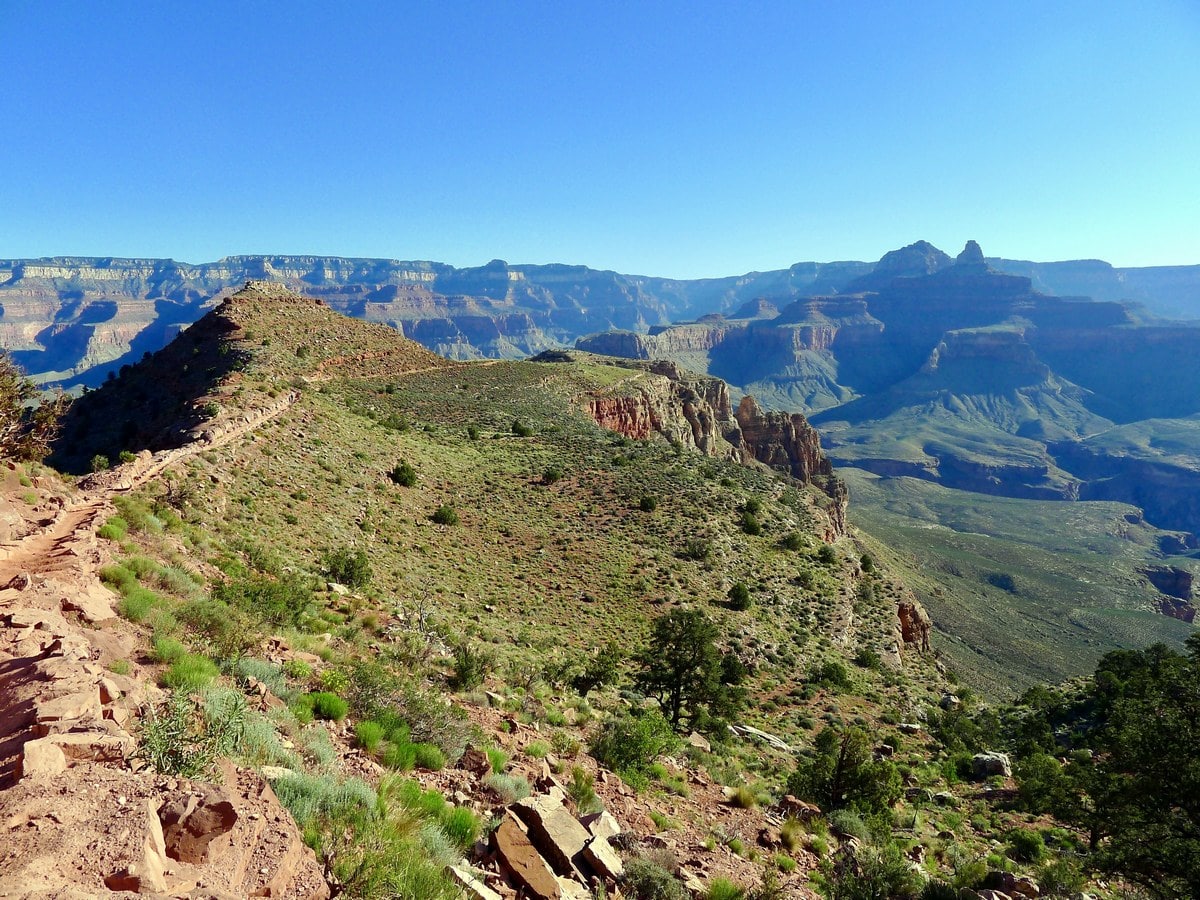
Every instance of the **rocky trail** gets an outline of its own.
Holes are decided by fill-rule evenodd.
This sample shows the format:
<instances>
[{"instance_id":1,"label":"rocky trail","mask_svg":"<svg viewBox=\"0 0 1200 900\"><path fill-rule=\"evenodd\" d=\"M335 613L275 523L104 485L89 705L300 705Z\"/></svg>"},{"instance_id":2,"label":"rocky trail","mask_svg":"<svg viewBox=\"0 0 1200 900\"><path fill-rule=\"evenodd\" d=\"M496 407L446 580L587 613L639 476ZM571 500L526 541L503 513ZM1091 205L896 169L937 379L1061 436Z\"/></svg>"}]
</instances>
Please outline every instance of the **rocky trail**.
<instances>
[{"instance_id":1,"label":"rocky trail","mask_svg":"<svg viewBox=\"0 0 1200 900\"><path fill-rule=\"evenodd\" d=\"M140 894L196 898L258 897L325 898L330 893L314 858L269 787L256 773L226 765L221 786L161 776L147 769L137 757L132 721L160 693L136 660L139 638L113 611L114 596L97 578L104 557L95 530L113 511L112 496L133 489L194 454L237 440L292 406L301 396L294 392L277 403L211 428L186 447L155 454L144 453L132 462L83 480L77 495L45 498L15 538L0 546L0 897L84 898Z\"/></svg>"}]
</instances>

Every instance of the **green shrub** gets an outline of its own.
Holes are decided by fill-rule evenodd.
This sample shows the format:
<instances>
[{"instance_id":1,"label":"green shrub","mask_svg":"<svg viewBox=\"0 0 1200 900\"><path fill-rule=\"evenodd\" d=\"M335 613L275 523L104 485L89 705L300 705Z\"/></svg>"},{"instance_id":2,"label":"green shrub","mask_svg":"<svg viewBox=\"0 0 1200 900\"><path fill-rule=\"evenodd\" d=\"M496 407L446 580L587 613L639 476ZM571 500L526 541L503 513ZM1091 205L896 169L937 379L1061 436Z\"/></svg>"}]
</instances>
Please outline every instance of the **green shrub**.
<instances>
[{"instance_id":1,"label":"green shrub","mask_svg":"<svg viewBox=\"0 0 1200 900\"><path fill-rule=\"evenodd\" d=\"M1042 896L1061 897L1075 896L1081 892L1086 881L1080 870L1078 863L1067 857L1063 856L1049 862L1038 871L1036 880L1042 892Z\"/></svg>"},{"instance_id":2,"label":"green shrub","mask_svg":"<svg viewBox=\"0 0 1200 900\"><path fill-rule=\"evenodd\" d=\"M482 684L494 661L491 654L463 642L454 648L452 658L453 671L449 683L454 689L464 691L474 690Z\"/></svg>"},{"instance_id":3,"label":"green shrub","mask_svg":"<svg viewBox=\"0 0 1200 900\"><path fill-rule=\"evenodd\" d=\"M577 812L582 815L600 811L603 807L594 789L594 776L586 770L580 766L573 766L571 772L571 779L566 788L567 795L575 805Z\"/></svg>"},{"instance_id":4,"label":"green shrub","mask_svg":"<svg viewBox=\"0 0 1200 900\"><path fill-rule=\"evenodd\" d=\"M498 796L503 804L507 805L529 796L531 792L529 782L522 778L498 773L494 773L485 779L484 785Z\"/></svg>"},{"instance_id":5,"label":"green shrub","mask_svg":"<svg viewBox=\"0 0 1200 900\"><path fill-rule=\"evenodd\" d=\"M101 581L115 590L123 594L130 589L138 585L137 577L134 573L122 565L114 564L101 567L99 574Z\"/></svg>"},{"instance_id":6,"label":"green shrub","mask_svg":"<svg viewBox=\"0 0 1200 900\"><path fill-rule=\"evenodd\" d=\"M312 600L312 591L306 583L297 577L276 578L265 575L248 574L244 576L217 582L212 588L212 596L217 601L243 610L248 614L264 622L279 625L296 625L306 612Z\"/></svg>"},{"instance_id":7,"label":"green shrub","mask_svg":"<svg viewBox=\"0 0 1200 900\"><path fill-rule=\"evenodd\" d=\"M117 541L123 540L127 536L128 530L128 524L125 519L119 516L112 516L101 526L97 533L100 538L108 540Z\"/></svg>"},{"instance_id":8,"label":"green shrub","mask_svg":"<svg viewBox=\"0 0 1200 900\"><path fill-rule=\"evenodd\" d=\"M317 718L325 720L340 721L345 718L349 711L349 702L331 692L315 692L308 695L311 699L313 712Z\"/></svg>"},{"instance_id":9,"label":"green shrub","mask_svg":"<svg viewBox=\"0 0 1200 900\"><path fill-rule=\"evenodd\" d=\"M288 677L300 681L306 681L311 678L313 671L311 665L306 661L299 659L288 659L283 666L283 673Z\"/></svg>"},{"instance_id":10,"label":"green shrub","mask_svg":"<svg viewBox=\"0 0 1200 900\"><path fill-rule=\"evenodd\" d=\"M334 548L326 551L323 557L324 573L330 580L356 590L360 590L368 586L372 578L372 572L366 551L360 548Z\"/></svg>"},{"instance_id":11,"label":"green shrub","mask_svg":"<svg viewBox=\"0 0 1200 900\"><path fill-rule=\"evenodd\" d=\"M840 729L831 726L823 729L815 738L813 756L801 761L787 782L787 790L798 797L815 803L824 810L838 810L848 808L864 813L872 813L888 809L900 795L902 786L895 765L885 759L875 759L870 735L863 729L856 727Z\"/></svg>"},{"instance_id":12,"label":"green shrub","mask_svg":"<svg viewBox=\"0 0 1200 900\"><path fill-rule=\"evenodd\" d=\"M741 525L743 532L748 535L755 536L762 534L762 526L760 521L757 516L747 510L743 513Z\"/></svg>"},{"instance_id":13,"label":"green shrub","mask_svg":"<svg viewBox=\"0 0 1200 900\"><path fill-rule=\"evenodd\" d=\"M729 605L731 609L738 611L745 611L751 608L752 602L752 598L750 590L747 585L742 582L737 582L729 589L728 594Z\"/></svg>"},{"instance_id":14,"label":"green shrub","mask_svg":"<svg viewBox=\"0 0 1200 900\"><path fill-rule=\"evenodd\" d=\"M400 772L407 772L412 770L416 763L416 746L410 743L404 742L400 743L389 743L385 746L382 757L382 761L385 766Z\"/></svg>"},{"instance_id":15,"label":"green shrub","mask_svg":"<svg viewBox=\"0 0 1200 900\"><path fill-rule=\"evenodd\" d=\"M795 552L805 549L808 545L808 540L804 535L799 532L789 532L781 541L781 545L784 549Z\"/></svg>"},{"instance_id":16,"label":"green shrub","mask_svg":"<svg viewBox=\"0 0 1200 900\"><path fill-rule=\"evenodd\" d=\"M589 748L591 755L604 765L620 774L627 780L644 781L647 770L657 757L676 745L677 739L667 720L658 711L650 711L639 716L627 715L607 720L595 736Z\"/></svg>"},{"instance_id":17,"label":"green shrub","mask_svg":"<svg viewBox=\"0 0 1200 900\"><path fill-rule=\"evenodd\" d=\"M231 698L224 698L212 705L212 709L202 714L183 692L175 692L160 705L150 707L141 720L138 734L139 746L136 755L158 773L193 778L211 774L217 759L233 752L240 742L247 713L244 698L236 694Z\"/></svg>"},{"instance_id":18,"label":"green shrub","mask_svg":"<svg viewBox=\"0 0 1200 900\"><path fill-rule=\"evenodd\" d=\"M519 420L514 420L511 427L512 433L519 437L530 437L533 433L533 429Z\"/></svg>"},{"instance_id":19,"label":"green shrub","mask_svg":"<svg viewBox=\"0 0 1200 900\"><path fill-rule=\"evenodd\" d=\"M153 609L162 599L152 591L139 587L134 587L129 590L118 604L118 612L131 622L142 623Z\"/></svg>"},{"instance_id":20,"label":"green shrub","mask_svg":"<svg viewBox=\"0 0 1200 900\"><path fill-rule=\"evenodd\" d=\"M809 680L830 687L845 689L850 688L853 684L849 671L845 665L838 660L828 660L815 667L809 672Z\"/></svg>"},{"instance_id":21,"label":"green shrub","mask_svg":"<svg viewBox=\"0 0 1200 900\"><path fill-rule=\"evenodd\" d=\"M110 462L108 457L102 454L97 454L92 456L90 463L90 470L94 473L104 471L110 468Z\"/></svg>"},{"instance_id":22,"label":"green shrub","mask_svg":"<svg viewBox=\"0 0 1200 900\"><path fill-rule=\"evenodd\" d=\"M1008 856L1016 861L1028 863L1039 863L1045 855L1046 850L1043 835L1039 832L1027 829L1015 828L1007 832L1006 839L1008 846Z\"/></svg>"},{"instance_id":23,"label":"green shrub","mask_svg":"<svg viewBox=\"0 0 1200 900\"><path fill-rule=\"evenodd\" d=\"M699 538L688 538L685 542L684 546L680 553L682 558L695 561L702 561L706 560L711 556L712 550L711 544L706 540Z\"/></svg>"},{"instance_id":24,"label":"green shrub","mask_svg":"<svg viewBox=\"0 0 1200 900\"><path fill-rule=\"evenodd\" d=\"M855 663L861 667L874 670L878 670L882 663L880 655L875 651L866 647L860 647L855 657Z\"/></svg>"},{"instance_id":25,"label":"green shrub","mask_svg":"<svg viewBox=\"0 0 1200 900\"><path fill-rule=\"evenodd\" d=\"M622 887L634 900L687 900L688 894L683 885L666 869L657 863L643 857L638 857L629 861L625 866Z\"/></svg>"},{"instance_id":26,"label":"green shrub","mask_svg":"<svg viewBox=\"0 0 1200 900\"><path fill-rule=\"evenodd\" d=\"M746 896L745 890L739 887L729 880L723 877L716 877L709 882L704 895L705 900L743 900Z\"/></svg>"},{"instance_id":27,"label":"green shrub","mask_svg":"<svg viewBox=\"0 0 1200 900\"><path fill-rule=\"evenodd\" d=\"M179 640L155 636L152 641L152 657L156 662L171 664L181 659L186 653L186 649Z\"/></svg>"},{"instance_id":28,"label":"green shrub","mask_svg":"<svg viewBox=\"0 0 1200 900\"><path fill-rule=\"evenodd\" d=\"M406 461L402 460L395 465L389 474L389 478L397 485L405 487L412 487L416 485L418 481L418 476L414 467Z\"/></svg>"},{"instance_id":29,"label":"green shrub","mask_svg":"<svg viewBox=\"0 0 1200 900\"><path fill-rule=\"evenodd\" d=\"M116 659L109 663L108 668L113 674L124 676L130 674L131 670L131 665L129 661L125 659Z\"/></svg>"},{"instance_id":30,"label":"green shrub","mask_svg":"<svg viewBox=\"0 0 1200 900\"><path fill-rule=\"evenodd\" d=\"M413 744L414 754L414 763L417 768L430 771L437 771L443 769L446 763L446 759L440 748L431 744L423 743Z\"/></svg>"},{"instance_id":31,"label":"green shrub","mask_svg":"<svg viewBox=\"0 0 1200 900\"><path fill-rule=\"evenodd\" d=\"M380 723L368 720L358 723L355 728L355 736L357 745L370 753L374 753L384 737L384 729Z\"/></svg>"},{"instance_id":32,"label":"green shrub","mask_svg":"<svg viewBox=\"0 0 1200 900\"><path fill-rule=\"evenodd\" d=\"M543 483L547 485L551 485L561 480L564 474L563 470L557 466L550 466L543 471L542 478Z\"/></svg>"},{"instance_id":33,"label":"green shrub","mask_svg":"<svg viewBox=\"0 0 1200 900\"><path fill-rule=\"evenodd\" d=\"M459 517L454 507L447 504L443 504L436 508L429 518L436 524L448 526L453 526L459 524Z\"/></svg>"},{"instance_id":34,"label":"green shrub","mask_svg":"<svg viewBox=\"0 0 1200 900\"><path fill-rule=\"evenodd\" d=\"M440 817L440 826L446 835L461 853L470 849L480 837L482 828L479 819L473 814L471 810L464 807L448 807Z\"/></svg>"},{"instance_id":35,"label":"green shrub","mask_svg":"<svg viewBox=\"0 0 1200 900\"><path fill-rule=\"evenodd\" d=\"M655 511L658 505L658 498L652 495L643 495L639 501L639 509L644 512L651 512Z\"/></svg>"},{"instance_id":36,"label":"green shrub","mask_svg":"<svg viewBox=\"0 0 1200 900\"><path fill-rule=\"evenodd\" d=\"M503 772L508 760L508 755L501 749L494 747L488 747L485 751L490 763L492 772L498 774Z\"/></svg>"},{"instance_id":37,"label":"green shrub","mask_svg":"<svg viewBox=\"0 0 1200 900\"><path fill-rule=\"evenodd\" d=\"M211 659L200 654L186 653L173 662L160 679L163 686L182 691L194 691L208 686L219 675L219 669Z\"/></svg>"},{"instance_id":38,"label":"green shrub","mask_svg":"<svg viewBox=\"0 0 1200 900\"><path fill-rule=\"evenodd\" d=\"M837 561L837 555L835 550L830 544L822 544L818 550L817 557L818 561L827 566L833 566Z\"/></svg>"}]
</instances>

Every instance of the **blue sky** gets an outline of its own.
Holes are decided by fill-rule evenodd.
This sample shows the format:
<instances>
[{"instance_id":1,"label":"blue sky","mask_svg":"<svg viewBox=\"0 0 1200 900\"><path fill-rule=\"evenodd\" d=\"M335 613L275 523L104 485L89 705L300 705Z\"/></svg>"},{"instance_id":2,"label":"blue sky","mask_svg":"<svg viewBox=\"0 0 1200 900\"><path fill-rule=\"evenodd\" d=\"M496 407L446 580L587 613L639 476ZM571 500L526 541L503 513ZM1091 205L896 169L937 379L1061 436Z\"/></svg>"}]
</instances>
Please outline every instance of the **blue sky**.
<instances>
[{"instance_id":1,"label":"blue sky","mask_svg":"<svg viewBox=\"0 0 1200 900\"><path fill-rule=\"evenodd\" d=\"M59 2L0 0L0 84L6 113L0 136L0 257L59 255L163 256L195 262L241 253L323 253L481 264L494 257L524 263L560 261L641 274L695 277L783 267L800 260L870 259L922 237L954 253L971 237L990 255L1043 260L1100 257L1119 265L1200 264L1200 5L1191 0L1024 2L557 3Z\"/></svg>"}]
</instances>

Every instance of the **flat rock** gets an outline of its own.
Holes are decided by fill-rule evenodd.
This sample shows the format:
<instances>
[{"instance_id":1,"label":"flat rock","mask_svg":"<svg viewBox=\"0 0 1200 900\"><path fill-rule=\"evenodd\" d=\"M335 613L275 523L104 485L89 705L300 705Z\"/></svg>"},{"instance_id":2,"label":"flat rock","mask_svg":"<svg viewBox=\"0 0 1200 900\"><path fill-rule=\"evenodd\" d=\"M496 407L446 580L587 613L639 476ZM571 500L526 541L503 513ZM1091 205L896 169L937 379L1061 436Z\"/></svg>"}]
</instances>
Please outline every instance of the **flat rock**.
<instances>
[{"instance_id":1,"label":"flat rock","mask_svg":"<svg viewBox=\"0 0 1200 900\"><path fill-rule=\"evenodd\" d=\"M594 837L585 846L582 852L583 858L595 873L605 879L615 881L619 880L623 873L623 861L605 837Z\"/></svg>"},{"instance_id":2,"label":"flat rock","mask_svg":"<svg viewBox=\"0 0 1200 900\"><path fill-rule=\"evenodd\" d=\"M583 818L582 822L590 833L595 837L608 839L614 837L622 832L620 824L606 809L598 813L588 815Z\"/></svg>"},{"instance_id":3,"label":"flat rock","mask_svg":"<svg viewBox=\"0 0 1200 900\"><path fill-rule=\"evenodd\" d=\"M491 834L491 844L501 862L519 886L536 900L560 900L562 895L560 886L549 866L514 819L507 816Z\"/></svg>"},{"instance_id":4,"label":"flat rock","mask_svg":"<svg viewBox=\"0 0 1200 900\"><path fill-rule=\"evenodd\" d=\"M570 877L576 874L574 861L591 837L585 827L579 823L558 797L546 795L524 799L510 807L529 829L529 838L558 874Z\"/></svg>"}]
</instances>

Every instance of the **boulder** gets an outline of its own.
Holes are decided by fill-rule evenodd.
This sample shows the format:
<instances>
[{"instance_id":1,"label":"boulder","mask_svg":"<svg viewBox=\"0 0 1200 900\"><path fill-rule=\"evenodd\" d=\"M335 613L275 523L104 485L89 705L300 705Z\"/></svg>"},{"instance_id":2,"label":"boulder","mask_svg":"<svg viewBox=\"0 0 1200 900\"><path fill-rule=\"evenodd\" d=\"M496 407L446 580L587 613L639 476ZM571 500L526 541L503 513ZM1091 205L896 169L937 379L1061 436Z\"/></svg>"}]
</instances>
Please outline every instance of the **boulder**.
<instances>
[{"instance_id":1,"label":"boulder","mask_svg":"<svg viewBox=\"0 0 1200 900\"><path fill-rule=\"evenodd\" d=\"M456 766L469 772L479 779L485 778L493 772L490 760L487 754L483 749L468 746Z\"/></svg>"},{"instance_id":2,"label":"boulder","mask_svg":"<svg viewBox=\"0 0 1200 900\"><path fill-rule=\"evenodd\" d=\"M706 753L711 753L711 743L702 735L697 732L693 731L686 737L686 742L689 746L694 747Z\"/></svg>"},{"instance_id":3,"label":"boulder","mask_svg":"<svg viewBox=\"0 0 1200 900\"><path fill-rule=\"evenodd\" d=\"M182 862L200 864L207 861L209 844L218 837L231 831L238 818L237 812L227 795L219 789L204 788L189 795L178 795L167 800L159 810L159 816L164 836L167 856Z\"/></svg>"},{"instance_id":4,"label":"boulder","mask_svg":"<svg viewBox=\"0 0 1200 900\"><path fill-rule=\"evenodd\" d=\"M599 812L583 817L582 823L593 836L609 839L621 834L622 830L617 820L606 809Z\"/></svg>"},{"instance_id":5,"label":"boulder","mask_svg":"<svg viewBox=\"0 0 1200 900\"><path fill-rule=\"evenodd\" d=\"M490 839L491 845L499 860L517 885L535 900L561 900L561 889L552 871L513 817L507 816L492 833Z\"/></svg>"},{"instance_id":6,"label":"boulder","mask_svg":"<svg viewBox=\"0 0 1200 900\"><path fill-rule=\"evenodd\" d=\"M147 800L146 815L147 832L143 843L140 857L121 870L105 877L105 884L111 891L131 891L137 893L165 894L168 890L166 879L166 853L163 834L157 811L152 800Z\"/></svg>"},{"instance_id":7,"label":"boulder","mask_svg":"<svg viewBox=\"0 0 1200 900\"><path fill-rule=\"evenodd\" d=\"M606 837L594 837L585 846L582 852L583 858L593 871L603 879L614 881L619 880L623 874L623 862Z\"/></svg>"},{"instance_id":8,"label":"boulder","mask_svg":"<svg viewBox=\"0 0 1200 900\"><path fill-rule=\"evenodd\" d=\"M1010 778L1012 774L1010 758L1006 753L994 752L990 751L976 754L972 758L972 777L977 780L981 780L991 776L997 775Z\"/></svg>"},{"instance_id":9,"label":"boulder","mask_svg":"<svg viewBox=\"0 0 1200 900\"><path fill-rule=\"evenodd\" d=\"M20 762L19 778L51 777L65 771L68 765L66 756L58 745L46 738L26 742Z\"/></svg>"},{"instance_id":10,"label":"boulder","mask_svg":"<svg viewBox=\"0 0 1200 900\"><path fill-rule=\"evenodd\" d=\"M566 876L576 875L575 861L591 837L585 827L579 823L557 796L536 796L519 801L510 808L528 827L528 837L558 874Z\"/></svg>"}]
</instances>

